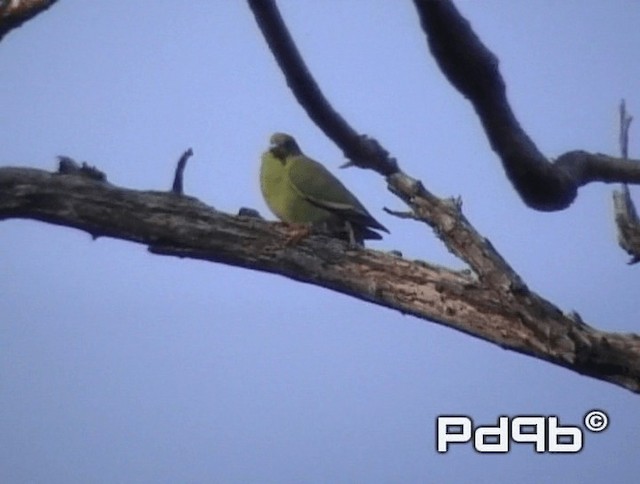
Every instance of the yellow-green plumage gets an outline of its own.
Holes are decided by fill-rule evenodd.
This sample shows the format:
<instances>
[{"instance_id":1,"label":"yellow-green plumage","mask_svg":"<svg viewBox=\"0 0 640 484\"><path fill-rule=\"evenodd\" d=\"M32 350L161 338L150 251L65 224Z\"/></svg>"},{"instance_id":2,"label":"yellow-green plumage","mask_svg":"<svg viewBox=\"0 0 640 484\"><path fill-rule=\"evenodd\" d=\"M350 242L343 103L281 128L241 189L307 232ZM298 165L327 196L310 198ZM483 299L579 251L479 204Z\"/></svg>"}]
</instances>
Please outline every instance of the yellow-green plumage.
<instances>
[{"instance_id":1,"label":"yellow-green plumage","mask_svg":"<svg viewBox=\"0 0 640 484\"><path fill-rule=\"evenodd\" d=\"M332 230L339 229L347 232L352 239L359 243L366 239L380 239L381 235L370 229L376 229L388 232L386 228L372 217L356 197L332 174L321 164L304 155L292 136L277 132L271 138L271 148L263 154L260 173L260 185L265 200L271 211L282 221L291 224L321 224Z\"/></svg>"}]
</instances>

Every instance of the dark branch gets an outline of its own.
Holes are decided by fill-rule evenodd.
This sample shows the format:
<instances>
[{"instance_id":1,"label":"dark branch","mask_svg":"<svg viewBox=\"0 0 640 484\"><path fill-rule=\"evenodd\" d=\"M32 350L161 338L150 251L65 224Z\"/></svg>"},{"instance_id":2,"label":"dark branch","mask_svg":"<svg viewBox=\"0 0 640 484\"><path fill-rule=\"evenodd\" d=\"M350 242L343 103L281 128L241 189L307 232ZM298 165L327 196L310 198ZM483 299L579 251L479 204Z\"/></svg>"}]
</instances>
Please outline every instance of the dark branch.
<instances>
[{"instance_id":1,"label":"dark branch","mask_svg":"<svg viewBox=\"0 0 640 484\"><path fill-rule=\"evenodd\" d=\"M143 244L153 253L217 262L276 274L343 293L353 297L444 325L501 346L640 393L640 336L601 332L563 313L549 302L523 287L512 288L496 287L479 280L467 271L453 271L421 261L410 261L394 255L371 250L351 250L340 240L312 235L293 247L285 245L288 234L279 224L266 222L254 217L236 217L219 212L191 197L177 197L172 192L140 191L120 188L79 174L54 174L35 169L0 167L0 219L26 218L84 230L94 236L107 236Z\"/></svg>"},{"instance_id":2,"label":"dark branch","mask_svg":"<svg viewBox=\"0 0 640 484\"><path fill-rule=\"evenodd\" d=\"M598 153L593 154L578 150L567 152L556 159L555 165L563 170L570 175L573 179L580 180L582 185L592 182L599 181L609 183L616 183L622 180L628 183L640 183L640 160L627 160L613 157Z\"/></svg>"},{"instance_id":3,"label":"dark branch","mask_svg":"<svg viewBox=\"0 0 640 484\"><path fill-rule=\"evenodd\" d=\"M372 169L386 177L398 170L395 160L373 139L357 133L338 112L333 109L309 71L292 38L273 0L248 0L249 5L262 32L296 99L319 128L342 149L346 157L356 166Z\"/></svg>"},{"instance_id":4,"label":"dark branch","mask_svg":"<svg viewBox=\"0 0 640 484\"><path fill-rule=\"evenodd\" d=\"M22 0L14 1L8 0L6 1L0 1L0 41L10 31L21 26L21 25L47 9L59 0Z\"/></svg>"},{"instance_id":5,"label":"dark branch","mask_svg":"<svg viewBox=\"0 0 640 484\"><path fill-rule=\"evenodd\" d=\"M619 108L620 129L619 136L620 151L622 159L628 159L628 153L629 139L630 127L633 120L633 116L629 115L626 109L626 103L624 99L622 99Z\"/></svg>"},{"instance_id":6,"label":"dark branch","mask_svg":"<svg viewBox=\"0 0 640 484\"><path fill-rule=\"evenodd\" d=\"M190 148L183 153L178 161L175 172L174 179L172 186L172 192L179 195L183 195L183 176L187 161L193 154L193 150Z\"/></svg>"},{"instance_id":7,"label":"dark branch","mask_svg":"<svg viewBox=\"0 0 640 484\"><path fill-rule=\"evenodd\" d=\"M450 0L414 0L432 54L446 77L473 105L482 123L493 150L498 154L508 177L525 203L532 208L545 211L565 209L576 199L578 187L594 181L640 183L640 165L617 159L613 164L610 158L603 155L574 151L561 156L552 164L540 151L518 122L507 100L505 83L499 71L499 60L480 40L469 23Z\"/></svg>"}]
</instances>

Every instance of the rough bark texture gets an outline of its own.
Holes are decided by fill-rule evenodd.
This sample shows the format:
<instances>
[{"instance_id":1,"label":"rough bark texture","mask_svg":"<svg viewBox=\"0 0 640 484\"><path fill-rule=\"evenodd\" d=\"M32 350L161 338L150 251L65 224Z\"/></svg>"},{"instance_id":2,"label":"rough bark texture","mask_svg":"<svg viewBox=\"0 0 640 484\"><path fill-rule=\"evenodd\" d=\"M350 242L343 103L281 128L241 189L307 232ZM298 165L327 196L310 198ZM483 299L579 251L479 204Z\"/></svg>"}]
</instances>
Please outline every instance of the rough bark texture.
<instances>
[{"instance_id":1,"label":"rough bark texture","mask_svg":"<svg viewBox=\"0 0 640 484\"><path fill-rule=\"evenodd\" d=\"M402 216L429 224L450 250L468 264L471 270L456 271L378 251L351 249L339 240L315 235L294 246L287 246L288 234L279 224L266 222L255 216L234 216L217 211L194 198L182 195L182 171L190 152L186 152L177 169L173 192L129 190L109 184L101 171L62 156L58 173L26 168L0 167L0 219L26 218L84 230L94 237L109 236L146 245L151 253L206 260L268 272L336 291L450 327L501 346L640 393L640 335L601 332L584 323L577 314L567 315L532 291L485 238L476 231L462 214L460 201L436 198L419 182L401 171L395 159L375 140L357 133L331 106L308 71L272 0L248 0L258 23L295 96L320 128L340 146L354 165L372 169L385 176L390 190L403 200L411 210ZM564 208L575 198L578 186L595 180L639 182L640 171L634 162L576 151L564 155L552 164L545 159L518 124L506 100L504 84L497 69L497 61L448 0L414 0L433 53L450 81L474 103L494 150L501 156L505 169L522 197L533 207L545 210ZM0 37L55 2L54 1L0 1Z\"/></svg>"},{"instance_id":2,"label":"rough bark texture","mask_svg":"<svg viewBox=\"0 0 640 484\"><path fill-rule=\"evenodd\" d=\"M486 241L485 249L489 254L478 254L472 258L485 275L483 279L468 271L456 271L378 251L350 249L341 241L321 236L312 236L293 247L286 246L287 232L280 225L251 217L233 216L218 211L193 198L160 191L140 191L121 188L80 170L69 173L51 173L36 169L0 167L0 219L25 218L81 229L95 237L108 236L147 245L152 253L211 261L268 272L323 287L424 319L442 324L509 349L541 359L640 393L640 336L601 332L583 323L578 316L569 316L521 284L513 285L510 275L493 278L495 267L504 264ZM458 227L466 223L451 217L459 211L453 203L435 200L435 206L424 200L418 203L449 227L460 246L477 244L476 235Z\"/></svg>"}]
</instances>

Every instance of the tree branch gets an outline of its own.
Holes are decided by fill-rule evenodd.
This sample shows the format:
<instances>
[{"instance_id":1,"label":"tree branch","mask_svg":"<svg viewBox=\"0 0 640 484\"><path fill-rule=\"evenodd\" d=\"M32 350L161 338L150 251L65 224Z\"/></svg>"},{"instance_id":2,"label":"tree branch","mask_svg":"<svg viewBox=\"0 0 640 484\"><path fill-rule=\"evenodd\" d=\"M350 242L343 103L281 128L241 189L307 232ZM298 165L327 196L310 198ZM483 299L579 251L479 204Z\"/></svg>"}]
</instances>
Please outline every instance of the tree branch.
<instances>
[{"instance_id":1,"label":"tree branch","mask_svg":"<svg viewBox=\"0 0 640 484\"><path fill-rule=\"evenodd\" d=\"M395 173L398 169L396 162L375 140L359 134L330 104L309 71L292 38L273 0L247 0L257 23L286 79L289 86L300 104L319 128L343 150L345 157L352 161L352 165L372 169L385 176Z\"/></svg>"},{"instance_id":2,"label":"tree branch","mask_svg":"<svg viewBox=\"0 0 640 484\"><path fill-rule=\"evenodd\" d=\"M625 183L620 190L614 190L613 194L614 214L617 231L617 235L619 246L628 253L631 257L628 264L634 264L640 261L640 222L628 187Z\"/></svg>"},{"instance_id":3,"label":"tree branch","mask_svg":"<svg viewBox=\"0 0 640 484\"><path fill-rule=\"evenodd\" d=\"M273 273L326 288L444 325L504 347L640 393L640 336L601 332L585 324L576 316L570 317L529 289L486 239L476 232L461 213L460 201L439 199L424 188L421 183L400 171L395 160L374 140L357 134L329 105L306 68L272 1L248 0L260 26L297 97L310 115L356 165L376 170L387 177L389 188L408 204L416 218L429 224L454 253L467 262L474 271L453 271L420 261L409 261L394 255L368 250L352 250L339 240L315 235L292 247L285 245L288 235L280 226L252 216L233 216L219 212L193 198L166 192L129 190L109 184L99 171L84 164L80 168L72 161L62 160L59 174L24 168L0 168L0 219L27 218L84 230L94 237L107 236L147 245L150 252L222 263Z\"/></svg>"},{"instance_id":4,"label":"tree branch","mask_svg":"<svg viewBox=\"0 0 640 484\"><path fill-rule=\"evenodd\" d=\"M182 195L184 193L183 184L184 171L188 160L193 154L193 150L189 147L180 157L177 163L172 186L172 192L178 195Z\"/></svg>"},{"instance_id":5,"label":"tree branch","mask_svg":"<svg viewBox=\"0 0 640 484\"><path fill-rule=\"evenodd\" d=\"M10 31L21 26L21 25L47 9L59 0L0 0L0 41Z\"/></svg>"},{"instance_id":6,"label":"tree branch","mask_svg":"<svg viewBox=\"0 0 640 484\"><path fill-rule=\"evenodd\" d=\"M461 204L439 198L432 194L419 182L401 171L395 159L375 140L357 134L333 108L326 99L302 59L280 15L276 5L272 0L248 0L251 8L262 31L295 96L309 115L346 153L356 153L351 161L361 167L373 169L387 177L389 189L411 207L416 219L429 224L453 253L469 264L480 279L497 287L515 288L525 286L518 275L491 246L488 240L478 234L461 213ZM362 146L371 148L368 155L358 151Z\"/></svg>"},{"instance_id":7,"label":"tree branch","mask_svg":"<svg viewBox=\"0 0 640 484\"><path fill-rule=\"evenodd\" d=\"M621 189L613 191L613 196L614 212L619 244L622 249L632 256L628 264L633 264L640 261L640 221L627 184L622 184ZM623 159L628 159L629 132L633 117L628 114L626 109L626 105L623 99L620 104L619 110L620 120L620 131L619 138L621 155Z\"/></svg>"},{"instance_id":8,"label":"tree branch","mask_svg":"<svg viewBox=\"0 0 640 484\"><path fill-rule=\"evenodd\" d=\"M578 188L588 183L598 181L610 183L617 182L640 184L640 164L632 161L579 151L568 152L552 163L544 156L518 122L507 100L505 83L499 71L499 60L480 40L469 23L450 0L414 0L415 5L432 54L449 82L471 102L480 119L492 148L500 158L507 175L524 202L532 208L544 211L560 210L568 207L576 197Z\"/></svg>"},{"instance_id":9,"label":"tree branch","mask_svg":"<svg viewBox=\"0 0 640 484\"><path fill-rule=\"evenodd\" d=\"M507 288L487 284L467 271L454 271L419 261L411 261L386 253L370 250L353 250L340 240L314 235L293 247L286 246L287 233L279 224L266 222L255 217L233 216L220 212L191 197L177 196L171 192L141 191L121 188L78 172L64 174L26 168L2 167L0 171L0 219L25 218L80 229L95 237L106 236L148 245L149 252L221 263L282 275L291 279L323 287L447 326L498 345L640 393L640 335L601 332L585 324L578 318L566 316L556 307L525 287Z\"/></svg>"}]
</instances>

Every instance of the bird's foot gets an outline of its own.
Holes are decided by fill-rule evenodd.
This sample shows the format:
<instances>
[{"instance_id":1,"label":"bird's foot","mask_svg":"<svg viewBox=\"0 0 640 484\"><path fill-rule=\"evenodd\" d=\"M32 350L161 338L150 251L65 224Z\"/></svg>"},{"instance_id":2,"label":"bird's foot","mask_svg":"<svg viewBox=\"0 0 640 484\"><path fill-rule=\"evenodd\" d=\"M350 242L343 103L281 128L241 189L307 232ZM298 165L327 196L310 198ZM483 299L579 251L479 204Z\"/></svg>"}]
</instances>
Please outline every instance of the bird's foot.
<instances>
[{"instance_id":1,"label":"bird's foot","mask_svg":"<svg viewBox=\"0 0 640 484\"><path fill-rule=\"evenodd\" d=\"M312 229L310 225L306 224L286 224L288 233L285 243L286 246L294 246L298 244L312 233Z\"/></svg>"}]
</instances>

